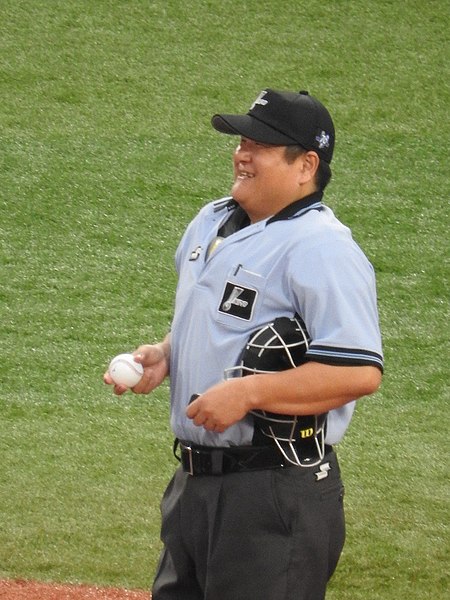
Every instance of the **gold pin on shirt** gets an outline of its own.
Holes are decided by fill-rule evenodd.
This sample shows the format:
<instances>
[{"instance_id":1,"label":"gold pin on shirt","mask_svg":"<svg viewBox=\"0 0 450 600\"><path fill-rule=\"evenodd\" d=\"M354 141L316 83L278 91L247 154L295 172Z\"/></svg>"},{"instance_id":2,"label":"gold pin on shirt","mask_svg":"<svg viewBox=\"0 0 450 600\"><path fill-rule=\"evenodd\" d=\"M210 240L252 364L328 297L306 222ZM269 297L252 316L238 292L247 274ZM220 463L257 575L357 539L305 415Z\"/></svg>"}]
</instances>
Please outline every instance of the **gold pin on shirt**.
<instances>
[{"instance_id":1,"label":"gold pin on shirt","mask_svg":"<svg viewBox=\"0 0 450 600\"><path fill-rule=\"evenodd\" d=\"M217 248L224 239L224 238L220 236L216 236L210 243L208 246L206 254L206 259L208 259Z\"/></svg>"}]
</instances>

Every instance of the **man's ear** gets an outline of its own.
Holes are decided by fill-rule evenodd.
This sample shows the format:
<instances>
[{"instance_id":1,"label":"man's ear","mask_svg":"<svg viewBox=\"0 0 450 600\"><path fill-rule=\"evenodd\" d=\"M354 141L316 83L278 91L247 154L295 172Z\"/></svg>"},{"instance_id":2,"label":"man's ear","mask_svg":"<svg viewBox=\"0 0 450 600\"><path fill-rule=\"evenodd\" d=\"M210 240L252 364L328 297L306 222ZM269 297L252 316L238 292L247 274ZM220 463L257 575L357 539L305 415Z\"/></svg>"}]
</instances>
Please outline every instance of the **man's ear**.
<instances>
[{"instance_id":1,"label":"man's ear","mask_svg":"<svg viewBox=\"0 0 450 600\"><path fill-rule=\"evenodd\" d=\"M312 151L308 151L298 157L298 162L299 168L298 172L299 178L299 184L305 184L314 180L319 166L320 160L316 152Z\"/></svg>"}]
</instances>

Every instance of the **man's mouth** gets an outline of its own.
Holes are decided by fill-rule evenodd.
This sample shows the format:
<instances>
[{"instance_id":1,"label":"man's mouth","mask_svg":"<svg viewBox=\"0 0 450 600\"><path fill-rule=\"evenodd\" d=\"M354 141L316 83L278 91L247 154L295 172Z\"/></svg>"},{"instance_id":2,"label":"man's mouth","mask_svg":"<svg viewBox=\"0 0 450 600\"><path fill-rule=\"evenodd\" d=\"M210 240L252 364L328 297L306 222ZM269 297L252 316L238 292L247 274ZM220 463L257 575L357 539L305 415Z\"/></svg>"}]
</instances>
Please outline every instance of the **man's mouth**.
<instances>
[{"instance_id":1,"label":"man's mouth","mask_svg":"<svg viewBox=\"0 0 450 600\"><path fill-rule=\"evenodd\" d=\"M254 174L251 173L246 171L239 171L237 174L237 178L240 179L254 178Z\"/></svg>"}]
</instances>

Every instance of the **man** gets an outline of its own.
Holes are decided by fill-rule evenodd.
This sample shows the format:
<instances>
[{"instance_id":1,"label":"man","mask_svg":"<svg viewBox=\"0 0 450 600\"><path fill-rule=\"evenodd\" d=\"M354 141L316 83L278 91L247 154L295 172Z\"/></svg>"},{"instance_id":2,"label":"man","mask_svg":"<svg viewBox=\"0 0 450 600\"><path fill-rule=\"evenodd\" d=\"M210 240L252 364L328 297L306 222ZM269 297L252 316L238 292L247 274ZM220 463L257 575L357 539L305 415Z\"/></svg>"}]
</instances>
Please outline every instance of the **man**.
<instances>
[{"instance_id":1,"label":"man","mask_svg":"<svg viewBox=\"0 0 450 600\"><path fill-rule=\"evenodd\" d=\"M343 489L333 444L340 442L349 424L356 399L375 392L381 382L382 356L373 269L345 227L322 202L323 191L330 178L335 134L332 120L325 106L307 92L293 93L266 89L259 95L246 115L215 115L211 122L218 132L238 136L231 196L205 206L188 227L175 254L179 280L171 332L161 344L140 346L133 354L144 367L144 379L132 390L136 393L149 393L171 373L171 425L179 446L182 462L162 500L162 539L165 544L153 589L153 600L321 600L339 558L344 541ZM271 346L288 355L291 364L281 368L257 368L263 354ZM300 359L292 361L293 347L302 347ZM284 338L292 333L303 341L290 344ZM127 390L124 386L115 385L117 395ZM107 373L104 382L113 384ZM256 341L264 335L264 345Z\"/></svg>"}]
</instances>

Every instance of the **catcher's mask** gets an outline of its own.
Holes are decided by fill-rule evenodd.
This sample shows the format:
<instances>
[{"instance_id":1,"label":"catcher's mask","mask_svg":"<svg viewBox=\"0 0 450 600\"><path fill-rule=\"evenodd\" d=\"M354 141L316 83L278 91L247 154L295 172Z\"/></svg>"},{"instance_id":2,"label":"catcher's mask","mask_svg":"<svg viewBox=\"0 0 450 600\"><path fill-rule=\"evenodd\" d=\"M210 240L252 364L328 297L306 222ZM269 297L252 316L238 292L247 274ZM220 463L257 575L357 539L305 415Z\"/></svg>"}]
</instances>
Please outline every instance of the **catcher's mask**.
<instances>
[{"instance_id":1,"label":"catcher's mask","mask_svg":"<svg viewBox=\"0 0 450 600\"><path fill-rule=\"evenodd\" d=\"M261 373L270 373L294 368L306 362L305 355L310 343L310 338L303 320L296 314L293 318L281 317L252 333L242 353L240 365L225 370L225 378ZM287 461L297 466L308 467L319 465L325 455L325 426L327 414L302 416L278 414L260 410L250 411L254 418L255 426L254 445L267 443L268 438L273 440Z\"/></svg>"}]
</instances>

